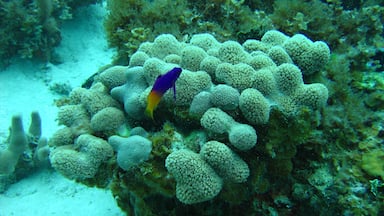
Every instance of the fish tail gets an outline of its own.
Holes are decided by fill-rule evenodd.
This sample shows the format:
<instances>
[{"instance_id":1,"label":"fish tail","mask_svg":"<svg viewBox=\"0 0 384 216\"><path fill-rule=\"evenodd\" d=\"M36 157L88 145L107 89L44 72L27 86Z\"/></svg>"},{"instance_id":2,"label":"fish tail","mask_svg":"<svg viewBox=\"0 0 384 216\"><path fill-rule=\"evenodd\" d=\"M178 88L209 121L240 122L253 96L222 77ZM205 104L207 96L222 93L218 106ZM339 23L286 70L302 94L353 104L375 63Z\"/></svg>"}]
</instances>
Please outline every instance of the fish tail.
<instances>
[{"instance_id":1,"label":"fish tail","mask_svg":"<svg viewBox=\"0 0 384 216\"><path fill-rule=\"evenodd\" d=\"M154 120L153 113L159 103L161 99L162 95L161 93L157 93L156 91L151 91L148 96L147 99L147 106L145 110L145 114L153 120Z\"/></svg>"},{"instance_id":2,"label":"fish tail","mask_svg":"<svg viewBox=\"0 0 384 216\"><path fill-rule=\"evenodd\" d=\"M153 113L153 109L151 109L147 108L145 111L145 115L152 119L153 120L154 120Z\"/></svg>"}]
</instances>

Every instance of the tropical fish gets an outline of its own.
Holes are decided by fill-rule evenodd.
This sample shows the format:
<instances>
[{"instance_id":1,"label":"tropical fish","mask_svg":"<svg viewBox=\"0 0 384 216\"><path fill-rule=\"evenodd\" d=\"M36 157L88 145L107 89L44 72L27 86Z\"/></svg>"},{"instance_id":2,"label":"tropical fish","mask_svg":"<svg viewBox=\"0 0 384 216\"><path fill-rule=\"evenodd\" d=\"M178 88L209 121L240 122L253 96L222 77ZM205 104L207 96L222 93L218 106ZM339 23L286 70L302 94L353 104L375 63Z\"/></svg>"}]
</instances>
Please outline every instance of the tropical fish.
<instances>
[{"instance_id":1,"label":"tropical fish","mask_svg":"<svg viewBox=\"0 0 384 216\"><path fill-rule=\"evenodd\" d=\"M145 112L145 114L151 118L153 121L153 111L155 110L161 99L168 89L173 88L174 99L176 100L176 90L175 83L176 81L179 77L183 69L176 67L166 73L158 76L152 88L152 89L147 98L147 106Z\"/></svg>"}]
</instances>

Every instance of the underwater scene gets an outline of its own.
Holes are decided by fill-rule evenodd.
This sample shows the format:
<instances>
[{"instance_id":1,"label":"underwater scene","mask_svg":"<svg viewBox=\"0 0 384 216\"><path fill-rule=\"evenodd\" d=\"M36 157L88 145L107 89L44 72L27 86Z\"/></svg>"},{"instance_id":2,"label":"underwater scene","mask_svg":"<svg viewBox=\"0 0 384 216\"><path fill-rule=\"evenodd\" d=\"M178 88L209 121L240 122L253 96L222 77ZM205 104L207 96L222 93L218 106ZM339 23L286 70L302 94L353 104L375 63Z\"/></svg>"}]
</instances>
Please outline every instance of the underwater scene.
<instances>
[{"instance_id":1,"label":"underwater scene","mask_svg":"<svg viewBox=\"0 0 384 216\"><path fill-rule=\"evenodd\" d=\"M384 0L207 0L1 0L0 8L0 216L54 215L131 216L220 216L245 215L290 216L325 215L360 216L384 215Z\"/></svg>"}]
</instances>

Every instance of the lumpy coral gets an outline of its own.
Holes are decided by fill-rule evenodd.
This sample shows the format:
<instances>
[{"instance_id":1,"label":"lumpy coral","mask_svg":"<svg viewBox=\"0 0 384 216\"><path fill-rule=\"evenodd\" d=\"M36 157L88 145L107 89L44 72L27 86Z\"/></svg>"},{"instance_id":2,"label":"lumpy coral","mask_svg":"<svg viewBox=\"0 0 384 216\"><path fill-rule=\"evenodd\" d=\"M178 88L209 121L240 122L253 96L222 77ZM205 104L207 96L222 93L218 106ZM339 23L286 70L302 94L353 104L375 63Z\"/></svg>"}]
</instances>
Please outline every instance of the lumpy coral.
<instances>
[{"instance_id":1,"label":"lumpy coral","mask_svg":"<svg viewBox=\"0 0 384 216\"><path fill-rule=\"evenodd\" d=\"M218 108L209 108L204 114L201 119L201 124L204 128L210 132L221 134L228 133L229 140L231 144L235 147L240 150L248 150L252 148L256 144L257 138L256 131L250 126L246 124L242 124L237 122L230 116Z\"/></svg>"},{"instance_id":2,"label":"lumpy coral","mask_svg":"<svg viewBox=\"0 0 384 216\"><path fill-rule=\"evenodd\" d=\"M216 141L211 141L204 144L200 152L200 154L207 163L215 169L220 176L229 181L240 183L246 181L249 176L249 169L247 164L235 153L228 147L224 144Z\"/></svg>"},{"instance_id":3,"label":"lumpy coral","mask_svg":"<svg viewBox=\"0 0 384 216\"><path fill-rule=\"evenodd\" d=\"M113 151L111 146L104 140L88 134L84 134L79 136L73 146L61 146L54 149L50 155L50 160L53 167L59 172L65 176L71 179L81 179L90 178L94 177L97 172L100 165L113 155Z\"/></svg>"},{"instance_id":4,"label":"lumpy coral","mask_svg":"<svg viewBox=\"0 0 384 216\"><path fill-rule=\"evenodd\" d=\"M264 124L268 122L269 118L270 106L268 102L261 93L257 90L252 88L248 88L243 91L240 96L239 101L239 106L244 116L250 123L255 124Z\"/></svg>"},{"instance_id":5,"label":"lumpy coral","mask_svg":"<svg viewBox=\"0 0 384 216\"><path fill-rule=\"evenodd\" d=\"M182 202L186 204L191 204L201 202L212 199L214 197L219 193L222 187L222 180L207 163L198 154L188 150L179 150L170 154L165 161L165 165L168 171L173 175L177 182L176 187L176 195L178 199Z\"/></svg>"},{"instance_id":6,"label":"lumpy coral","mask_svg":"<svg viewBox=\"0 0 384 216\"><path fill-rule=\"evenodd\" d=\"M383 209L381 147L383 134L382 113L382 83L381 74L383 62L383 7L375 1L314 0L242 1L131 1L109 0L107 4L110 12L105 23L110 44L118 49L117 61L125 66L113 67L97 76L91 90L82 87L72 91L58 121L64 125L49 142L51 146L69 145L72 149L76 138L85 133L107 140L111 134L126 137L140 133L152 142L152 150L146 161L126 170L120 168L116 160L118 153L105 163L101 164L93 178L79 181L87 183L112 182L112 190L120 206L130 215L169 215L176 214L255 215L319 215L323 214L346 215L380 215ZM156 110L154 122L143 116L147 96L156 78L177 66L182 67L183 72L176 84L176 102L172 91L165 94ZM103 109L117 109L123 112L121 105L124 105L124 126L112 131L98 131L89 124ZM101 99L110 94L119 104L101 102L101 108L86 99L86 95ZM202 171L195 168L202 166L204 176L198 176ZM130 128L144 127L147 132Z\"/></svg>"},{"instance_id":7,"label":"lumpy coral","mask_svg":"<svg viewBox=\"0 0 384 216\"><path fill-rule=\"evenodd\" d=\"M93 155L87 152L90 148L82 148L84 137L95 139L104 144L107 139L116 151L116 164L122 169L117 169L113 172L126 172L125 177L134 176L145 180L144 187L151 187L159 184L160 195L168 194L168 189L156 176L166 175L159 166L164 163L170 175L176 182L176 199L185 204L194 204L213 199L222 199L221 194L228 202L236 202L231 192L226 188L235 183L255 182L261 187L258 191L268 191L268 182L264 168L268 167L270 176L287 175L292 171L292 158L296 152L297 145L296 140L284 145L274 139L269 142L265 141L267 135L263 128L270 124L274 125L282 118L292 119L301 118L302 109L314 112L325 107L328 96L328 90L323 84L317 83L308 84L303 81L301 68L297 65L283 45L291 38L280 32L267 32L260 41L255 40L247 41L242 45L236 41L218 42L211 34L200 34L192 36L190 42L180 42L170 34L159 35L153 42L146 42L140 45L137 52L133 54L128 66L115 66L99 73L90 89L81 88L75 89L70 94L68 104L61 107L59 114L59 123L65 125L50 141L50 145L56 147L50 156L53 167L66 176L88 182L91 177L107 182L105 177L112 175L102 168L112 165L106 162L111 155L109 147L105 150L103 159L95 160ZM144 114L148 95L157 77L163 74L176 66L182 66L182 72L175 84L175 92L165 93L156 110L154 122L150 121ZM259 154L255 150L274 159L271 165L263 164L255 165L249 155ZM143 133L146 138L136 135L135 129L129 129L137 126L144 127L148 132ZM185 134L181 131L189 131L194 128L203 130L204 136L197 136L196 133ZM251 172L256 166L261 176L253 176ZM155 132L158 127L164 123L163 132ZM260 128L262 135L260 139L256 133ZM133 195L118 193L125 198ZM244 185L237 190L244 190ZM142 193L128 186L137 193ZM124 186L130 183L122 182ZM262 144L256 145L261 140Z\"/></svg>"},{"instance_id":8,"label":"lumpy coral","mask_svg":"<svg viewBox=\"0 0 384 216\"><path fill-rule=\"evenodd\" d=\"M380 1L313 0L241 1L183 1L107 0L108 12L105 24L109 43L119 51L114 62L125 66L114 66L99 73L84 86L73 90L68 97L61 100L57 121L61 127L48 141L42 137L38 114L32 115L32 124L28 131L22 131L20 116L15 116L8 139L0 147L0 191L5 180L19 179L46 158L51 147L50 156L55 168L67 176L89 185L104 186L110 185L117 202L128 215L325 215L381 215L383 211L383 165L382 161L383 115L383 21L384 9ZM0 3L1 29L0 56L4 65L15 55L26 58L39 57L54 62L53 50L60 42L60 21L70 18L71 10L81 5L78 1L37 1L4 1ZM183 68L183 74L176 83L176 102L172 91L163 96L152 122L143 115L147 96L156 78L176 66ZM133 158L129 150L113 153L105 140L117 136L124 140L137 135L144 136L146 141L152 142L152 149L147 147L138 163L124 164L124 158ZM106 145L96 155L109 155L97 167L87 152L93 149L90 144L84 144L84 137L97 139ZM171 169L178 161L193 168L183 168L183 182L177 171ZM198 176L197 165L202 165L205 176ZM90 0L80 2L87 4L95 1ZM195 178L204 180L196 183Z\"/></svg>"},{"instance_id":9,"label":"lumpy coral","mask_svg":"<svg viewBox=\"0 0 384 216\"><path fill-rule=\"evenodd\" d=\"M293 62L284 64L280 58L277 64L268 55L269 50L277 46L281 50L285 51L283 44L292 39L280 32L273 31L266 33L264 38L259 43L265 46L264 52L256 48L252 49L235 41L220 43L208 34L193 35L190 43L178 42L172 35L166 34L158 36L153 42L147 42L141 45L138 52L141 56L145 56L140 65L136 64L129 65L126 73L129 74L126 84L112 88L113 97L124 103L127 114L138 121L145 118L142 111L145 107L145 99L157 77L176 66L166 61L168 55L178 56L180 60L179 64L184 67L183 71L175 85L177 92L175 105L181 107L190 106L190 113L200 117L209 107L218 107L224 110L236 110L238 102L243 115L253 124L266 124L271 107L276 105L289 116L293 116L300 107L306 105L314 109L321 109L328 97L326 87L321 84L317 84L310 87L303 83L302 72ZM312 49L301 50L296 56L311 55ZM171 94L165 94L164 99L166 106L171 103ZM312 98L313 102L304 103L298 99L303 96L305 98ZM203 70L207 68L205 59L216 62L208 68L208 72ZM329 56L329 50L325 51L323 62L327 61ZM304 43L313 43L307 38ZM314 62L314 59L308 59L307 62ZM316 71L322 68L317 66ZM254 93L257 90L259 94ZM314 68L311 73L315 72Z\"/></svg>"}]
</instances>

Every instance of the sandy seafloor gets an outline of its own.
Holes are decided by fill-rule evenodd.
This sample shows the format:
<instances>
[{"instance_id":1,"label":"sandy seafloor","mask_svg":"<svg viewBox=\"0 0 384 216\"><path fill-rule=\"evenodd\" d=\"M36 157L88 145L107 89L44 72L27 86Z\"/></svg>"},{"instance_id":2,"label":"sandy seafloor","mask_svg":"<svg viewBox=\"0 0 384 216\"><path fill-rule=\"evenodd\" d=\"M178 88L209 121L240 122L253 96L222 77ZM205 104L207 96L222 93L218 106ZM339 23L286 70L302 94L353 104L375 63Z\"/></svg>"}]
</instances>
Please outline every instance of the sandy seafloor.
<instances>
[{"instance_id":1,"label":"sandy seafloor","mask_svg":"<svg viewBox=\"0 0 384 216\"><path fill-rule=\"evenodd\" d=\"M8 136L8 129L13 114L22 114L25 130L29 125L30 113L35 110L39 111L42 119L42 135L49 138L59 127L56 121L57 109L54 104L54 99L59 98L58 95L49 90L49 86L55 83L66 83L73 87L79 86L102 66L110 63L113 55L114 51L108 48L103 27L103 19L106 14L105 7L101 5L94 5L82 8L75 12L73 19L62 23L62 41L60 46L55 49L63 63L55 65L21 59L14 59L9 67L0 72L0 143ZM67 215L90 215L94 216L103 215L113 216L118 215L125 215L118 207L110 191L105 189L90 188L67 179L51 169L43 169L12 185L0 197L0 216L13 216Z\"/></svg>"}]
</instances>

